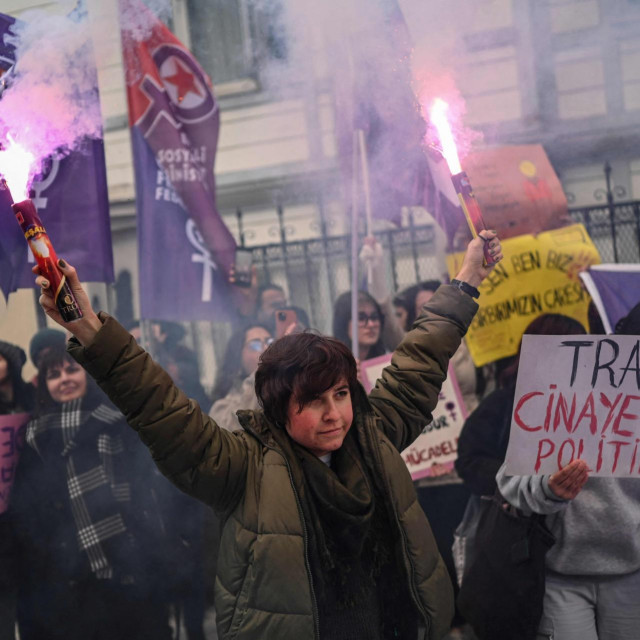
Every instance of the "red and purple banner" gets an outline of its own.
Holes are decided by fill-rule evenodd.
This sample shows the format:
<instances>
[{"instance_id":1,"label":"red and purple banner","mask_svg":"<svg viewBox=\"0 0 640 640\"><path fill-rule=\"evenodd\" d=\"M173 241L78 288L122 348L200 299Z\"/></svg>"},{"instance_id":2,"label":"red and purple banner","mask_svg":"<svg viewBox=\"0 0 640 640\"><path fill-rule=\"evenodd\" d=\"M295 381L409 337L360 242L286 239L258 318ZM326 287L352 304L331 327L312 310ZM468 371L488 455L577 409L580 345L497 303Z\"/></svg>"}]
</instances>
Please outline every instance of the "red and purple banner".
<instances>
[{"instance_id":1,"label":"red and purple banner","mask_svg":"<svg viewBox=\"0 0 640 640\"><path fill-rule=\"evenodd\" d=\"M208 320L225 314L227 305L222 302L228 290L228 273L234 258L235 242L217 210L215 198L214 164L219 130L219 108L212 91L211 81L192 55L161 21L137 0L120 0L122 38L136 179L138 226L141 317L179 321ZM122 18L132 11L143 25L130 30L128 20Z\"/></svg>"},{"instance_id":2,"label":"red and purple banner","mask_svg":"<svg viewBox=\"0 0 640 640\"><path fill-rule=\"evenodd\" d=\"M114 277L109 215L109 208L103 140L85 140L64 157L52 158L45 162L44 172L31 187L33 201L59 254L76 267L86 282L112 282ZM18 226L7 198L1 198L0 203L0 288L5 296L19 288L30 288L35 285L32 270L34 260ZM15 73L20 74L20 64L15 59L15 46L10 42L16 19L0 13L0 77L15 63ZM92 97L97 103L99 99L97 90ZM76 19L84 19L79 13Z\"/></svg>"}]
</instances>

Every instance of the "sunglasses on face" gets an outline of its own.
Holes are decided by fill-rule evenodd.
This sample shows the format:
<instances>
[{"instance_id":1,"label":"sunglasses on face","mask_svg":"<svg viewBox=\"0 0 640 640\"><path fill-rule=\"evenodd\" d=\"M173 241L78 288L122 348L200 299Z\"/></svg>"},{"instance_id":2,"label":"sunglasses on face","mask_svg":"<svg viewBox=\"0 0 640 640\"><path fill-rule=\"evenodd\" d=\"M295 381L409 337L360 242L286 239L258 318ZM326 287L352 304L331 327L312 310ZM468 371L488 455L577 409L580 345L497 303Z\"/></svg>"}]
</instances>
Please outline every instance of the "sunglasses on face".
<instances>
[{"instance_id":1,"label":"sunglasses on face","mask_svg":"<svg viewBox=\"0 0 640 640\"><path fill-rule=\"evenodd\" d=\"M366 326L369 322L372 324L376 324L380 323L380 316L375 312L369 315L363 312L358 312L358 324L361 326Z\"/></svg>"},{"instance_id":2,"label":"sunglasses on face","mask_svg":"<svg viewBox=\"0 0 640 640\"><path fill-rule=\"evenodd\" d=\"M253 351L260 352L264 350L274 342L273 338L269 338L261 339L258 338L247 341L244 345Z\"/></svg>"}]
</instances>

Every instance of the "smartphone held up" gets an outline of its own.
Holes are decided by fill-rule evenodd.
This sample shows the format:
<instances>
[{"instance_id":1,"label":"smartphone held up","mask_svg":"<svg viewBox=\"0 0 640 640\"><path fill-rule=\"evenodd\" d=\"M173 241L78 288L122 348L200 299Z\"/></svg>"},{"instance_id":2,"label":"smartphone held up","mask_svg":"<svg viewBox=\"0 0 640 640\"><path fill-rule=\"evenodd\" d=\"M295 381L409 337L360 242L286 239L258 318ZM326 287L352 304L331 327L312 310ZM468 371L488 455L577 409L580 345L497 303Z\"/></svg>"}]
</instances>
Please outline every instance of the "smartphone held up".
<instances>
[{"instance_id":1,"label":"smartphone held up","mask_svg":"<svg viewBox=\"0 0 640 640\"><path fill-rule=\"evenodd\" d=\"M291 308L283 308L275 311L275 338L282 338L292 326L296 326L299 322L296 310Z\"/></svg>"},{"instance_id":2,"label":"smartphone held up","mask_svg":"<svg viewBox=\"0 0 640 640\"><path fill-rule=\"evenodd\" d=\"M234 278L233 283L238 286L243 287L251 287L252 283L252 267L253 255L251 250L236 247L234 265Z\"/></svg>"}]
</instances>

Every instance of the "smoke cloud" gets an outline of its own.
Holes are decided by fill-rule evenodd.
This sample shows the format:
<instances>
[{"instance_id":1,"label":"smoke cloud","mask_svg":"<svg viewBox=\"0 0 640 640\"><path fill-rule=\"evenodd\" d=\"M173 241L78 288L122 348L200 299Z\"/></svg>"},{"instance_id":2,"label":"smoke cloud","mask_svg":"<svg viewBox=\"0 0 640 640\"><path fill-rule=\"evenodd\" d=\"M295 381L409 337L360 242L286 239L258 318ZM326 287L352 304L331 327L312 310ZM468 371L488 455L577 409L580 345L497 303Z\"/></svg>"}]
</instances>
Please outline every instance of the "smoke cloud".
<instances>
[{"instance_id":1,"label":"smoke cloud","mask_svg":"<svg viewBox=\"0 0 640 640\"><path fill-rule=\"evenodd\" d=\"M457 139L461 142L462 152L480 137L478 133L464 127L465 104L457 84L456 69L462 62L464 48L460 36L474 21L478 13L486 9L487 0L472 3L467 0L373 0L296 0L285 3L284 24L291 51L286 67L279 62L269 69L274 73L280 73L281 86L290 85L292 80L299 81L309 69L324 70L329 75L346 77L349 84L356 85L361 77L370 77L386 83L389 79L398 79L407 70L407 81L424 120L428 120L427 108L436 97L441 97L449 103ZM377 91L372 83L371 99L375 101L384 121L392 127L398 127L396 119L406 105L397 104L403 99L389 86L389 92ZM313 32L322 24L323 42L314 41ZM269 5L269 0L256 0L256 6Z\"/></svg>"},{"instance_id":2,"label":"smoke cloud","mask_svg":"<svg viewBox=\"0 0 640 640\"><path fill-rule=\"evenodd\" d=\"M168 24L172 17L172 8L170 0L146 0L143 2L140 0L120 0L119 2L122 27L130 33L136 40L141 41L147 38L152 28L154 17Z\"/></svg>"},{"instance_id":3,"label":"smoke cloud","mask_svg":"<svg viewBox=\"0 0 640 640\"><path fill-rule=\"evenodd\" d=\"M16 142L30 151L37 158L31 176L41 172L42 162L50 156L59 158L78 148L85 138L102 138L102 119L98 95L98 82L92 37L100 33L100 25L90 23L91 14L73 9L77 2L65 2L61 8L65 16L41 10L34 10L23 13L13 29L13 35L7 36L7 42L16 48L15 76L0 99L0 141L10 135ZM137 39L146 37L150 29L154 14L166 21L171 17L171 0L150 0L145 3L139 2L122 3L122 21ZM100 54L112 53L112 47L120 47L120 38L111 39L108 49L100 48ZM104 45L102 38L99 44Z\"/></svg>"},{"instance_id":4,"label":"smoke cloud","mask_svg":"<svg viewBox=\"0 0 640 640\"><path fill-rule=\"evenodd\" d=\"M97 92L97 77L88 23L70 16L56 15L42 11L31 11L21 15L21 22L13 26L14 36L9 36L9 43L16 47L16 75L0 101L0 133L4 136L11 134L15 141L30 150L36 158L38 166L34 167L34 174L40 170L40 163L50 155L63 156L76 146L84 137L101 137L102 123Z\"/></svg>"}]
</instances>

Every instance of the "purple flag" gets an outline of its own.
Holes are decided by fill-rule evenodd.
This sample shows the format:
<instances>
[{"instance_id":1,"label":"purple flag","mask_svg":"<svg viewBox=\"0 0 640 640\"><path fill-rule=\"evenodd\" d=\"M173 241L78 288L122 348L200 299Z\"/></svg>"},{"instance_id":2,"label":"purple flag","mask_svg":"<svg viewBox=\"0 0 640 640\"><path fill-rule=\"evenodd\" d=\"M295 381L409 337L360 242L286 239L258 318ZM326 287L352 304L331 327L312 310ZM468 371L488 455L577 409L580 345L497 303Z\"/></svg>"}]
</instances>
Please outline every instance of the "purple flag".
<instances>
[{"instance_id":1,"label":"purple flag","mask_svg":"<svg viewBox=\"0 0 640 640\"><path fill-rule=\"evenodd\" d=\"M140 3L133 0L121 0L122 37L136 179L141 317L174 320L207 320L226 316L229 270L234 260L235 242L217 210L213 169L219 129L219 108L212 91L210 80L192 55L168 29ZM140 38L141 29L129 29L131 11L145 22L145 36Z\"/></svg>"},{"instance_id":2,"label":"purple flag","mask_svg":"<svg viewBox=\"0 0 640 640\"><path fill-rule=\"evenodd\" d=\"M109 216L109 207L103 144L102 140L85 140L79 147L61 159L51 159L45 163L47 169L32 186L31 196L57 252L77 268L84 280L92 282L112 282L114 278ZM0 201L0 288L5 296L19 288L34 287L34 278L31 268L35 263L10 208L10 203L6 198ZM5 40L17 20L0 13L0 69L5 72L15 63L14 47ZM96 90L94 97L97 103L99 98ZM82 15L75 13L77 19L82 19ZM15 68L19 74L19 60Z\"/></svg>"},{"instance_id":3,"label":"purple flag","mask_svg":"<svg viewBox=\"0 0 640 640\"><path fill-rule=\"evenodd\" d=\"M370 178L373 217L399 222L402 206L424 206L445 230L450 241L464 217L458 202L447 197L451 185L441 185L437 176L433 176L424 143L426 125L420 113L420 107L412 89L410 62L412 57L410 36L401 10L396 0L374 0L367 4L368 15L361 32L356 35L342 33L339 28L332 31L336 39L332 44L336 51L342 51L346 63L335 71L338 148L342 172L348 182L352 179L353 132L359 128L365 132Z\"/></svg>"},{"instance_id":4,"label":"purple flag","mask_svg":"<svg viewBox=\"0 0 640 640\"><path fill-rule=\"evenodd\" d=\"M605 330L609 334L614 333L617 322L627 315L636 304L640 303L640 264L602 264L592 266L586 271L581 272L580 275L601 317Z\"/></svg>"}]
</instances>

